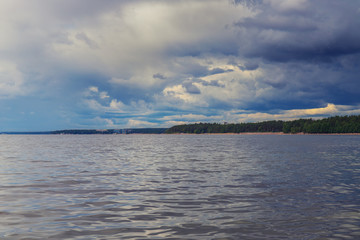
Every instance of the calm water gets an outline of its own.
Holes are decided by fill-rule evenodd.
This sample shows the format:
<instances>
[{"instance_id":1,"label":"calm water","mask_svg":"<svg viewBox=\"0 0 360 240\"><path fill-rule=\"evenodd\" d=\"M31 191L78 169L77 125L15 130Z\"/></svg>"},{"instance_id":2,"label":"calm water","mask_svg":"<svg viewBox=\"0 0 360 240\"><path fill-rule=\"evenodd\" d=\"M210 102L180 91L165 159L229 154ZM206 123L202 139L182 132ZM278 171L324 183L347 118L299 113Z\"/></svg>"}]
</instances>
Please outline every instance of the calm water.
<instances>
[{"instance_id":1,"label":"calm water","mask_svg":"<svg viewBox=\"0 0 360 240\"><path fill-rule=\"evenodd\" d=\"M181 135L41 136L17 136L1 135L0 143L0 239L360 239L360 136L270 135Z\"/></svg>"}]
</instances>

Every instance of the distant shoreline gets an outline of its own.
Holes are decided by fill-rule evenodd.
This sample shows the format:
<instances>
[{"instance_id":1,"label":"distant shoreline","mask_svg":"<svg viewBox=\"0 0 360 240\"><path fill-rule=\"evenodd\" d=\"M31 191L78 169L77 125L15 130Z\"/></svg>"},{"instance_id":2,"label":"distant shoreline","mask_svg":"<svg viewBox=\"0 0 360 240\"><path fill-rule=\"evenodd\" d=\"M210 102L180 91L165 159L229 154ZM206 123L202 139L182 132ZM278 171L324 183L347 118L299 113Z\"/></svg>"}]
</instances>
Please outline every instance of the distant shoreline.
<instances>
[{"instance_id":1,"label":"distant shoreline","mask_svg":"<svg viewBox=\"0 0 360 240\"><path fill-rule=\"evenodd\" d=\"M194 133L171 133L165 135L360 135L360 133L292 133L274 132L243 132L241 133L202 133L198 134Z\"/></svg>"},{"instance_id":2,"label":"distant shoreline","mask_svg":"<svg viewBox=\"0 0 360 240\"><path fill-rule=\"evenodd\" d=\"M139 132L117 133L98 132L94 133L82 133L76 132L78 133L68 132L66 133L62 132L58 133L59 132L0 132L0 136L3 135L360 135L360 133L307 133L299 132L295 133L273 132L245 132L235 133L231 132L219 133L184 133L178 132L174 133L160 132L159 133L153 132L143 132L139 131Z\"/></svg>"},{"instance_id":3,"label":"distant shoreline","mask_svg":"<svg viewBox=\"0 0 360 240\"><path fill-rule=\"evenodd\" d=\"M98 135L113 135L111 136L118 135L295 135L315 135L330 136L330 135L334 136L338 135L339 136L359 136L360 134L360 133L294 133L272 132L244 132L242 133L198 133L200 134L192 133L141 133L119 134L73 134L69 133L65 134L33 133L0 133L0 137L2 135L18 135L16 136L25 135L35 135L42 136L46 135L51 136L62 136L91 135L91 136Z\"/></svg>"},{"instance_id":4,"label":"distant shoreline","mask_svg":"<svg viewBox=\"0 0 360 240\"><path fill-rule=\"evenodd\" d=\"M167 128L135 128L113 129L70 129L51 131L38 131L28 132L24 131L20 132L0 132L0 134L22 135L95 135L138 134L176 134L180 135L184 134L199 135L197 134L218 135L360 135L360 115L354 115L352 116L338 116L326 118L318 120L308 119L300 119L288 121L276 120L252 123L200 123L177 125Z\"/></svg>"},{"instance_id":5,"label":"distant shoreline","mask_svg":"<svg viewBox=\"0 0 360 240\"><path fill-rule=\"evenodd\" d=\"M196 134L217 133L255 134L349 134L360 133L360 115L354 115L352 116L338 116L315 120L313 119L300 119L287 121L279 120L275 120L251 123L226 123L228 122L220 123L200 123L176 125L166 130L166 133L192 133Z\"/></svg>"}]
</instances>

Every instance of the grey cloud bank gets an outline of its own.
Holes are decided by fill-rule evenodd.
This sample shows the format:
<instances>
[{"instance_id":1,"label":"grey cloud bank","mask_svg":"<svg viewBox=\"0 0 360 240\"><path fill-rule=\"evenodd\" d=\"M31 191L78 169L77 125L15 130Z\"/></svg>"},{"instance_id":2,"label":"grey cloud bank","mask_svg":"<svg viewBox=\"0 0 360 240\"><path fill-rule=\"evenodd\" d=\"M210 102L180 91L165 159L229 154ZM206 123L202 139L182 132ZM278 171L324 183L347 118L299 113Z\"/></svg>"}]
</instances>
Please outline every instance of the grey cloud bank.
<instances>
[{"instance_id":1,"label":"grey cloud bank","mask_svg":"<svg viewBox=\"0 0 360 240\"><path fill-rule=\"evenodd\" d=\"M229 122L260 121L270 119L289 119L301 117L324 117L333 115L360 114L360 31L360 1L314 0L199 1L39 1L16 1L5 0L0 2L1 23L0 54L0 130L52 130L68 128L164 127L179 123L203 121L225 121Z\"/></svg>"}]
</instances>

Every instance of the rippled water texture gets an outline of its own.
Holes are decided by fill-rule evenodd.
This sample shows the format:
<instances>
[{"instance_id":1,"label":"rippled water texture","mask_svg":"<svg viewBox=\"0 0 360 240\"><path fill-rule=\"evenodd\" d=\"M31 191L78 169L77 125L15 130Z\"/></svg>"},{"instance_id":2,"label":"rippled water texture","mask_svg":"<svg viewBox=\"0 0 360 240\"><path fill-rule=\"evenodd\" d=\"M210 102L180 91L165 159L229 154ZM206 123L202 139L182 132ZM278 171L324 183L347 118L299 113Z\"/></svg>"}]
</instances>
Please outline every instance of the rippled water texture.
<instances>
[{"instance_id":1,"label":"rippled water texture","mask_svg":"<svg viewBox=\"0 0 360 240\"><path fill-rule=\"evenodd\" d=\"M360 136L278 135L143 135L19 136L1 135L0 143L0 239L360 239Z\"/></svg>"}]
</instances>

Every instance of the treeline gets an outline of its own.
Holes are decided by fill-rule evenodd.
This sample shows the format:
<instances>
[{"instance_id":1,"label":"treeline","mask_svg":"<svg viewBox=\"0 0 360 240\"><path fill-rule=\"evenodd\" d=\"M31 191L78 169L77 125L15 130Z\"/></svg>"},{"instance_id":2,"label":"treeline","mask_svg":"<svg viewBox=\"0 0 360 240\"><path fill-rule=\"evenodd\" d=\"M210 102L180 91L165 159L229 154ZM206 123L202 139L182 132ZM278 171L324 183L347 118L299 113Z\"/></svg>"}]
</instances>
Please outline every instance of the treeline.
<instances>
[{"instance_id":1,"label":"treeline","mask_svg":"<svg viewBox=\"0 0 360 240\"><path fill-rule=\"evenodd\" d=\"M132 129L128 129L122 130L127 134L160 134L164 133L167 129L168 128L136 128Z\"/></svg>"},{"instance_id":2,"label":"treeline","mask_svg":"<svg viewBox=\"0 0 360 240\"><path fill-rule=\"evenodd\" d=\"M357 116L337 116L318 120L306 119L302 119L286 122L284 122L283 127L283 133L296 133L300 132L307 133L360 133L360 115Z\"/></svg>"},{"instance_id":3,"label":"treeline","mask_svg":"<svg viewBox=\"0 0 360 240\"><path fill-rule=\"evenodd\" d=\"M299 133L360 133L360 115L358 116L336 116L318 120L310 119L301 119L290 121L266 121L254 123L242 123L232 124L224 123L225 124L217 123L202 123L179 125L174 126L168 129L165 133L192 133L196 134L207 133L233 133L256 132L268 132Z\"/></svg>"},{"instance_id":4,"label":"treeline","mask_svg":"<svg viewBox=\"0 0 360 240\"><path fill-rule=\"evenodd\" d=\"M163 133L168 129L166 128L136 128L132 129L107 129L103 130L87 129L83 129L63 130L53 131L49 133L52 134L159 134Z\"/></svg>"},{"instance_id":5,"label":"treeline","mask_svg":"<svg viewBox=\"0 0 360 240\"><path fill-rule=\"evenodd\" d=\"M70 129L68 130L60 130L51 132L51 134L112 134L115 133L111 130L104 130L86 129Z\"/></svg>"}]
</instances>

